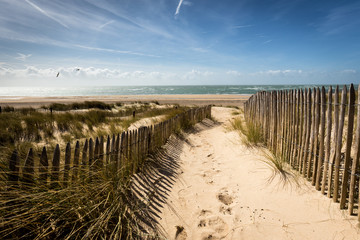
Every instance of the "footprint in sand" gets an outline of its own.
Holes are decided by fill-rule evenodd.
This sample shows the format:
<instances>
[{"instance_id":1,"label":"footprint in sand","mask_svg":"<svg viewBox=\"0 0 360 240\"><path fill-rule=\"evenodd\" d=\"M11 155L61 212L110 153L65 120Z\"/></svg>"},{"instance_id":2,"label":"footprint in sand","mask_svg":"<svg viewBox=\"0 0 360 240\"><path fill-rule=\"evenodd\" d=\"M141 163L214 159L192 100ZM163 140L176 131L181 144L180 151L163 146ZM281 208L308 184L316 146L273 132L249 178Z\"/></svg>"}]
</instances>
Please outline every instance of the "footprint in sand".
<instances>
[{"instance_id":1,"label":"footprint in sand","mask_svg":"<svg viewBox=\"0 0 360 240\"><path fill-rule=\"evenodd\" d=\"M232 208L224 206L221 206L219 210L219 212L225 215L232 215Z\"/></svg>"},{"instance_id":2,"label":"footprint in sand","mask_svg":"<svg viewBox=\"0 0 360 240\"><path fill-rule=\"evenodd\" d=\"M214 216L206 218L200 220L198 224L198 228L203 229L204 229L204 231L202 235L202 239L219 239L223 237L223 236L228 233L229 227L225 222L223 219L218 216ZM210 230L211 232L208 231Z\"/></svg>"},{"instance_id":3,"label":"footprint in sand","mask_svg":"<svg viewBox=\"0 0 360 240\"><path fill-rule=\"evenodd\" d=\"M186 240L187 238L187 234L183 226L176 226L177 230L175 236L175 240Z\"/></svg>"},{"instance_id":4,"label":"footprint in sand","mask_svg":"<svg viewBox=\"0 0 360 240\"><path fill-rule=\"evenodd\" d=\"M212 213L210 210L208 210L202 209L199 214L199 216L207 216Z\"/></svg>"},{"instance_id":5,"label":"footprint in sand","mask_svg":"<svg viewBox=\"0 0 360 240\"><path fill-rule=\"evenodd\" d=\"M220 202L226 205L229 205L233 203L233 198L232 196L228 194L227 190L224 190L218 194L217 197Z\"/></svg>"}]
</instances>

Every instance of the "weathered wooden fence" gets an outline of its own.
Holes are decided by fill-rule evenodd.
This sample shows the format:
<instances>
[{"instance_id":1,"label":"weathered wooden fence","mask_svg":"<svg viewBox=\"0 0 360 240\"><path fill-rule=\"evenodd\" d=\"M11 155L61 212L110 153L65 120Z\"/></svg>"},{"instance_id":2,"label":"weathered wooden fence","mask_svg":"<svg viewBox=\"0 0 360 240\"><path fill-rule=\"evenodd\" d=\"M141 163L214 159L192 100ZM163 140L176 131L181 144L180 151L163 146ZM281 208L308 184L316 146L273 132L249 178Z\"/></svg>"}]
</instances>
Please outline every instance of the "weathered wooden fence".
<instances>
[{"instance_id":1,"label":"weathered wooden fence","mask_svg":"<svg viewBox=\"0 0 360 240\"><path fill-rule=\"evenodd\" d=\"M196 123L211 116L211 106L205 106L207 107L193 108L170 119L152 126L146 127L141 127L135 130L127 131L116 135L104 137L97 137L94 141L91 137L83 142L77 141L74 147L69 143L66 145L65 152L62 154L58 143L56 146L50 159L47 149L43 147L41 154L35 155L33 149L29 150L24 163L20 166L19 154L14 150L9 161L9 170L4 173L7 178L7 186L14 187L30 187L33 182L42 182L52 187L65 187L73 181L86 178L91 180L91 175L95 172L90 169L103 169L109 166L118 170L123 171L124 176L130 176L139 171L139 167L146 157L165 143L172 133L187 125Z\"/></svg>"},{"instance_id":2,"label":"weathered wooden fence","mask_svg":"<svg viewBox=\"0 0 360 240\"><path fill-rule=\"evenodd\" d=\"M330 86L326 92L325 88L301 89L285 91L259 92L251 97L244 105L245 119L253 122L261 127L267 146L275 155L282 157L295 169L308 179L315 188L325 194L335 202L340 202L340 209L348 209L350 214L357 213L360 221L359 204L359 181L360 171L359 167L360 145L360 97L356 102L356 94L353 84L349 88L345 85L340 92L338 85L334 90ZM359 86L357 97L360 91Z\"/></svg>"}]
</instances>

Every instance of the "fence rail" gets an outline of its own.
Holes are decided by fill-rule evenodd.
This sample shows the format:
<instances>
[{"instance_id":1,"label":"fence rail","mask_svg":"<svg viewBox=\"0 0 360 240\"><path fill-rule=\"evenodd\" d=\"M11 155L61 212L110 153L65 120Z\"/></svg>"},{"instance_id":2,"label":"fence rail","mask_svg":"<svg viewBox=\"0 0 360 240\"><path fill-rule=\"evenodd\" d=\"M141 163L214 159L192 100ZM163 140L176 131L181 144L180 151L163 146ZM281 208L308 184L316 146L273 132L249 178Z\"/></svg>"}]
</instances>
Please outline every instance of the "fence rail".
<instances>
[{"instance_id":1,"label":"fence rail","mask_svg":"<svg viewBox=\"0 0 360 240\"><path fill-rule=\"evenodd\" d=\"M12 153L8 163L8 170L2 173L7 182L6 186L11 187L31 187L31 183L35 182L42 182L47 185L54 187L65 187L77 179L86 177L91 180L92 169L101 169L109 166L126 171L125 175L129 176L139 171L139 167L146 157L165 143L172 133L187 125L199 122L211 116L211 106L205 106L207 107L193 108L170 119L152 126L139 128L134 130L130 130L117 135L107 136L105 140L103 136L97 137L94 141L91 137L83 142L77 141L73 147L68 142L64 152L62 153L58 143L56 146L50 158L46 147L43 147L41 154L35 155L32 148L29 149L28 153L23 165L21 166L18 152L15 149Z\"/></svg>"},{"instance_id":2,"label":"fence rail","mask_svg":"<svg viewBox=\"0 0 360 240\"><path fill-rule=\"evenodd\" d=\"M260 126L268 147L275 155L283 157L290 165L308 179L315 188L325 194L335 202L340 202L340 209L347 209L350 214L357 214L360 221L359 203L360 171L359 167L360 147L360 95L360 85L357 94L352 83L349 88L345 86L340 90L338 86L333 90L331 86L326 93L325 87L309 89L300 89L285 91L259 92L249 98L244 105L245 120L251 121Z\"/></svg>"}]
</instances>

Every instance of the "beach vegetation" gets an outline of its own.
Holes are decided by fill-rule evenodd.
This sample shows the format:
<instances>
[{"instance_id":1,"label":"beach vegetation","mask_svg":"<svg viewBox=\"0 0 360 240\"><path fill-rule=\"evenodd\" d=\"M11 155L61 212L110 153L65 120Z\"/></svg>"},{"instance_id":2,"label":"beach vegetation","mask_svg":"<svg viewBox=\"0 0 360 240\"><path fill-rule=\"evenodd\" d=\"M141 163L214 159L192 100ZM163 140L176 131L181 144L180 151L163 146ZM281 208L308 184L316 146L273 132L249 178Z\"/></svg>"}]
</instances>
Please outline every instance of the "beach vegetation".
<instances>
[{"instance_id":1,"label":"beach vegetation","mask_svg":"<svg viewBox=\"0 0 360 240\"><path fill-rule=\"evenodd\" d=\"M120 103L110 104L94 101L88 101L90 102L65 104L52 103L51 105L36 109L28 107L15 109L4 107L5 111L0 114L0 146L11 149L13 149L25 142L29 142L33 144L38 145L54 142L63 145L74 140L91 137L95 137L99 135L116 134L125 130L133 123L143 118L152 118L161 115L165 120L174 116L188 109L187 107L167 105L159 106L154 103L142 104L124 104ZM51 108L54 111L46 111ZM133 118L133 112L137 113Z\"/></svg>"},{"instance_id":2,"label":"beach vegetation","mask_svg":"<svg viewBox=\"0 0 360 240\"><path fill-rule=\"evenodd\" d=\"M144 235L143 222L147 220L149 206L134 195L130 189L130 178L123 177L123 172L115 167L110 167L102 169L94 169L82 176L90 176L74 181L69 186L55 188L40 181L31 182L31 188L15 188L7 189L2 185L0 189L0 217L1 215L0 233L3 238L8 239L110 239L143 239L150 236ZM157 239L155 235L150 239Z\"/></svg>"},{"instance_id":3,"label":"beach vegetation","mask_svg":"<svg viewBox=\"0 0 360 240\"><path fill-rule=\"evenodd\" d=\"M278 155L266 150L265 151L264 149L263 154L265 158L262 161L269 167L272 173L267 181L272 182L277 176L279 177L279 181L285 185L285 184L290 183L290 184L294 183L298 186L298 181L297 177L292 171L290 165L286 162L286 158L284 156Z\"/></svg>"},{"instance_id":4,"label":"beach vegetation","mask_svg":"<svg viewBox=\"0 0 360 240\"><path fill-rule=\"evenodd\" d=\"M244 122L241 117L237 117L239 118L235 118L231 123L232 129L238 131L244 144L248 147L258 147L263 146L266 144L265 143L262 131L260 126L257 124L253 122Z\"/></svg>"},{"instance_id":5,"label":"beach vegetation","mask_svg":"<svg viewBox=\"0 0 360 240\"><path fill-rule=\"evenodd\" d=\"M151 199L157 190L148 188L147 196L138 194L132 185L137 183L132 175L138 171L149 172L147 164L155 160L155 156L157 152L163 157L162 149L156 149L152 155L153 159L146 161L139 161L136 166L130 161L126 160L122 162L122 166L118 168L117 161L111 161L105 168L88 168L80 166L80 176L76 177L74 170L68 173L72 179L71 184L65 181L65 171L60 174L60 178L55 185L49 183L49 179L41 179L38 175L39 169L35 170L35 179L29 183L17 185L10 183L5 174L0 175L0 223L0 233L3 238L10 239L42 239L158 239L158 233L151 214ZM87 128L85 116L90 118L89 122L94 124L92 135L103 136L112 131L118 131L124 119L107 110L100 114L101 110L93 110L83 113L58 113L50 115L50 113L34 112L34 119L31 119L33 112L23 117L19 111L16 112L18 118L11 119L14 125L25 131L30 123L38 127L40 137L44 135L42 127L51 128L53 132L57 132L64 142L70 142L76 139L75 131L90 132ZM136 118L129 116L124 120L129 122L158 114L168 117L182 112L185 108L177 108L167 107L139 114ZM40 155L42 148L37 141L22 141L16 140L15 144L20 156L21 161L25 159L30 148L34 149L34 155ZM4 160L9 159L12 149L0 146L5 151L0 151L0 168L3 173L9 172L8 165ZM49 158L54 151L56 141L52 138L47 140L47 153ZM188 128L192 123L185 119L179 129ZM41 113L46 117L40 122ZM63 131L58 130L60 124ZM26 180L24 174L21 180Z\"/></svg>"}]
</instances>

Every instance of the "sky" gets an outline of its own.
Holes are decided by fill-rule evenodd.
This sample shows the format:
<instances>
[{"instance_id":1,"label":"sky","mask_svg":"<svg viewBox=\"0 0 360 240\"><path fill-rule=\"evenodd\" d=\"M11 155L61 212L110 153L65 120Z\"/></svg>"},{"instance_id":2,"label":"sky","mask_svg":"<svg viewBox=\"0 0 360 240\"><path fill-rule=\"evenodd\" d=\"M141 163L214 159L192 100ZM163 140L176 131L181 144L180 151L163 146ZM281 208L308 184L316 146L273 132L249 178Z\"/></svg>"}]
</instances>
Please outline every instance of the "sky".
<instances>
[{"instance_id":1,"label":"sky","mask_svg":"<svg viewBox=\"0 0 360 240\"><path fill-rule=\"evenodd\" d=\"M360 79L360 1L330 0L150 0L0 0L0 86L54 86L147 85L219 85L280 84L358 84Z\"/></svg>"}]
</instances>

